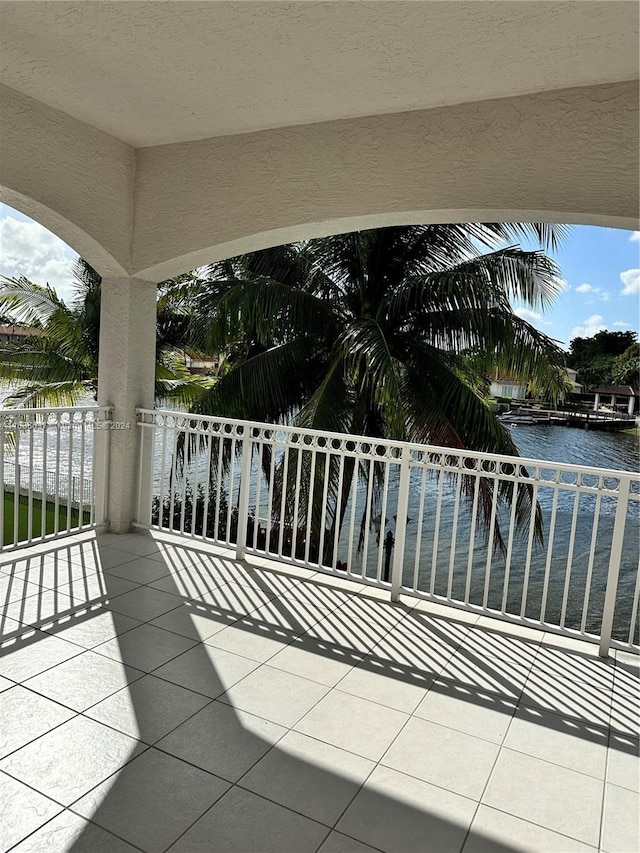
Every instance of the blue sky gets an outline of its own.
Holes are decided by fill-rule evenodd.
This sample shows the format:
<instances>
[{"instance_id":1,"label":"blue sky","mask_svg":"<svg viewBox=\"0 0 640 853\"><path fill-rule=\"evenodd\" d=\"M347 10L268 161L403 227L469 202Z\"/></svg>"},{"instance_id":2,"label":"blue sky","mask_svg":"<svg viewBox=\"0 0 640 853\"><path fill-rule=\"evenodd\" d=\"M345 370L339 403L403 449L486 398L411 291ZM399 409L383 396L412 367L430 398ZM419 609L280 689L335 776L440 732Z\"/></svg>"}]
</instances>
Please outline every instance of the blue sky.
<instances>
[{"instance_id":1,"label":"blue sky","mask_svg":"<svg viewBox=\"0 0 640 853\"><path fill-rule=\"evenodd\" d=\"M614 331L640 331L640 233L589 226L574 226L569 237L554 257L562 270L562 290L554 304L544 314L516 305L515 310L528 321L566 346L572 337L592 335L604 328ZM76 253L47 230L24 215L0 203L0 275L14 277L22 275L40 284L49 283L66 299L71 294L69 270Z\"/></svg>"}]
</instances>

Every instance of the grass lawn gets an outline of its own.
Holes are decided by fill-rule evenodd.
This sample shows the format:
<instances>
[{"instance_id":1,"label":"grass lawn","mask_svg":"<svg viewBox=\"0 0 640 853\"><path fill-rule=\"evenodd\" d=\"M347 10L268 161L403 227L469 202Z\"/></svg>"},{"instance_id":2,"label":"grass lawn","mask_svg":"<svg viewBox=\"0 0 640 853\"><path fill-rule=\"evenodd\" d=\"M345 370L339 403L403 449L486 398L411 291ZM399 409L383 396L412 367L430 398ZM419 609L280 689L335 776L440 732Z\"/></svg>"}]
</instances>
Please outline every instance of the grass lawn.
<instances>
[{"instance_id":1,"label":"grass lawn","mask_svg":"<svg viewBox=\"0 0 640 853\"><path fill-rule=\"evenodd\" d=\"M14 519L15 497L13 493L5 492L4 500L3 544L11 544L14 540ZM28 497L21 494L18 498L18 542L26 540L28 536ZM36 538L42 535L42 500L34 498L32 502L33 506L33 514L32 537ZM55 528L55 505L53 501L47 501L45 512L45 534L53 533ZM67 506L58 506L58 530L66 530L67 524ZM79 510L71 509L71 527L78 526ZM89 523L90 517L89 513L84 512L84 522Z\"/></svg>"}]
</instances>

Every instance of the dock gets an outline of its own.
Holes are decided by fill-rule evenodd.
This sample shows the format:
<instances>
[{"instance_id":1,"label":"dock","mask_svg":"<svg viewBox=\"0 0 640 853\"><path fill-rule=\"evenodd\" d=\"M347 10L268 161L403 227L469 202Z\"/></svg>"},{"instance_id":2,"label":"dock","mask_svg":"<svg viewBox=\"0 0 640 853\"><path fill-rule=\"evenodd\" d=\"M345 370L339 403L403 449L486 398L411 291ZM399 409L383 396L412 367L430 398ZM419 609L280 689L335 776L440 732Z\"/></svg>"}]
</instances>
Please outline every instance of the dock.
<instances>
[{"instance_id":1,"label":"dock","mask_svg":"<svg viewBox=\"0 0 640 853\"><path fill-rule=\"evenodd\" d=\"M534 405L532 406L520 406L502 414L500 418L503 422L515 424L522 423L533 424L544 424L596 430L622 430L632 428L636 423L636 416L632 414L586 410L550 409Z\"/></svg>"}]
</instances>

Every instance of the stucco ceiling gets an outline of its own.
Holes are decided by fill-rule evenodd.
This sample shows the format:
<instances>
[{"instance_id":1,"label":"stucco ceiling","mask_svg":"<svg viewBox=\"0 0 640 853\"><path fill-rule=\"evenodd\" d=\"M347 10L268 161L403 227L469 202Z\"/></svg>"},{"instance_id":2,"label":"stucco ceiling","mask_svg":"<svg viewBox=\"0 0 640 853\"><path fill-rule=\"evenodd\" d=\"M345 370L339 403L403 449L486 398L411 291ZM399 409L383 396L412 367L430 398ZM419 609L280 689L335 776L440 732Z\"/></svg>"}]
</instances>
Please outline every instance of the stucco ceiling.
<instances>
[{"instance_id":1,"label":"stucco ceiling","mask_svg":"<svg viewBox=\"0 0 640 853\"><path fill-rule=\"evenodd\" d=\"M634 79L638 76L638 5L635 0L591 2L489 2L443 1L336 2L8 2L0 1L0 76L5 85L139 147L360 116L392 113L549 90Z\"/></svg>"}]
</instances>

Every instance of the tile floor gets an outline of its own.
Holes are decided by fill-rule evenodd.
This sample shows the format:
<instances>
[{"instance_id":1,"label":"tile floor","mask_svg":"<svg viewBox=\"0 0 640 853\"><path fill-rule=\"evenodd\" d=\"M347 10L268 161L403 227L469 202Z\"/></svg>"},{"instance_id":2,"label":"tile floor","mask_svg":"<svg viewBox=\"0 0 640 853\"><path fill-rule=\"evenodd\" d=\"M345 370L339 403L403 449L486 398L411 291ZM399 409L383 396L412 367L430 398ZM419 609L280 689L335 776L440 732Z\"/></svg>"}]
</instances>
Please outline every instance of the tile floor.
<instances>
[{"instance_id":1,"label":"tile floor","mask_svg":"<svg viewBox=\"0 0 640 853\"><path fill-rule=\"evenodd\" d=\"M0 850L21 853L164 853L362 853L381 850L390 853L490 853L590 851L629 853L638 849L638 714L640 706L638 658L620 652L603 662L593 646L410 599L392 606L384 593L339 579L264 561L237 563L226 552L170 537L86 535L0 557Z\"/></svg>"}]
</instances>

